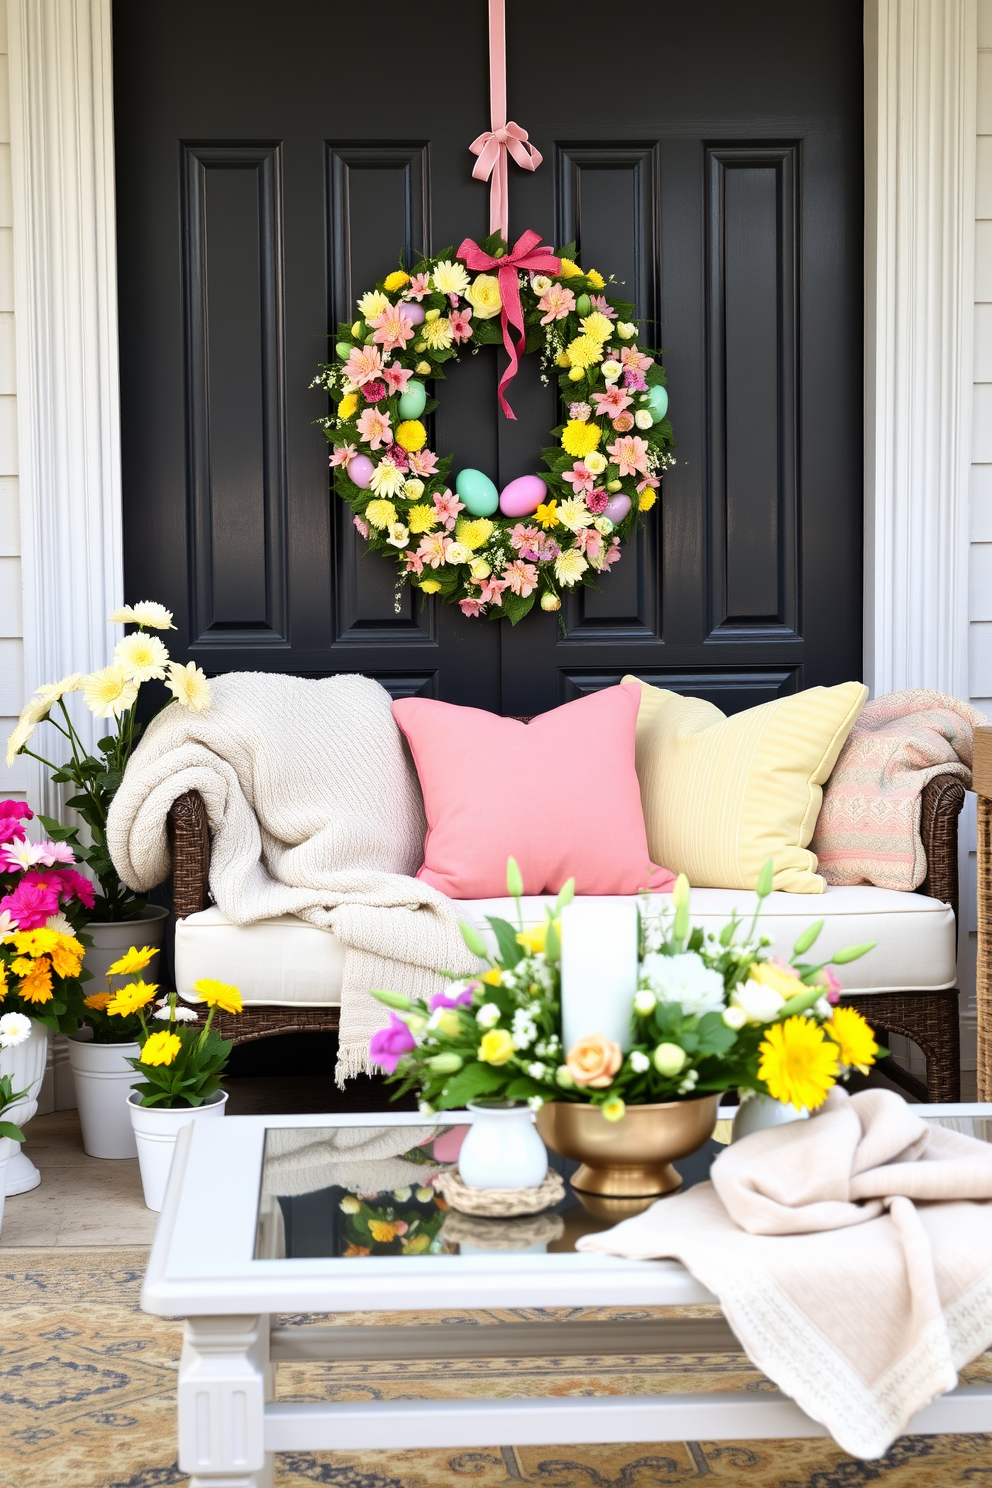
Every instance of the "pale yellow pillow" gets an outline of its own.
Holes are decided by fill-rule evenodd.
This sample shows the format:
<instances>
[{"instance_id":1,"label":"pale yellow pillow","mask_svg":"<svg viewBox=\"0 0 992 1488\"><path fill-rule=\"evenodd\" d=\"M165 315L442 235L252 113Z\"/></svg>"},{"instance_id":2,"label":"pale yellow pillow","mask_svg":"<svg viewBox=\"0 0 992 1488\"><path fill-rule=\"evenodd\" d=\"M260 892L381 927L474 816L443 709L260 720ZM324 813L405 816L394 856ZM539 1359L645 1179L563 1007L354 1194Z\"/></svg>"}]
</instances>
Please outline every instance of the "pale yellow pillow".
<instances>
[{"instance_id":1,"label":"pale yellow pillow","mask_svg":"<svg viewBox=\"0 0 992 1488\"><path fill-rule=\"evenodd\" d=\"M693 886L753 889L765 859L774 859L774 889L811 894L824 892L825 882L816 872L817 857L808 849L822 801L822 789L869 691L860 682L813 688L727 717L709 702L642 683L636 733L636 763L651 859L675 872L684 872ZM641 680L628 675L623 682Z\"/></svg>"}]
</instances>

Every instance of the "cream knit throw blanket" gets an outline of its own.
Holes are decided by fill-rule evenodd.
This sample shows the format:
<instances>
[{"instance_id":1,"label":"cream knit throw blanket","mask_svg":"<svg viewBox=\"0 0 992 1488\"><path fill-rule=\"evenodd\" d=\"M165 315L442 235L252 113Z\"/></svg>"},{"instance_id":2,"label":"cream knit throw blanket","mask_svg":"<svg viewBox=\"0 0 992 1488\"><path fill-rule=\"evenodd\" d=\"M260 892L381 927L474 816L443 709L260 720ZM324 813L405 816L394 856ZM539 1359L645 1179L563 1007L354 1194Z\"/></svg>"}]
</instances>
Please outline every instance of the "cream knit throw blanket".
<instances>
[{"instance_id":1,"label":"cream knit throw blanket","mask_svg":"<svg viewBox=\"0 0 992 1488\"><path fill-rule=\"evenodd\" d=\"M369 1069L368 1040L388 1019L385 1009L367 994L374 986L425 996L443 988L437 969L468 973L478 968L463 944L450 900L414 877L423 860L425 823L418 781L391 713L390 697L376 681L352 674L313 681L277 674L231 673L212 680L213 705L201 714L171 704L153 721L132 757L108 817L108 845L120 878L135 890L146 890L162 881L172 869L166 820L173 801L189 789L201 793L212 833L210 887L219 909L233 922L242 925L291 913L334 933L345 946L337 1082Z\"/></svg>"},{"instance_id":2,"label":"cream knit throw blanket","mask_svg":"<svg viewBox=\"0 0 992 1488\"><path fill-rule=\"evenodd\" d=\"M924 1121L894 1092L873 1089L850 1097L837 1087L820 1115L754 1134L729 1147L713 1164L710 1181L665 1200L608 1231L579 1239L577 1248L640 1258L677 1258L714 1293L749 1358L811 1417L824 1424L841 1448L860 1458L880 1457L919 1409L957 1383L957 1371L992 1343L992 1145Z\"/></svg>"}]
</instances>

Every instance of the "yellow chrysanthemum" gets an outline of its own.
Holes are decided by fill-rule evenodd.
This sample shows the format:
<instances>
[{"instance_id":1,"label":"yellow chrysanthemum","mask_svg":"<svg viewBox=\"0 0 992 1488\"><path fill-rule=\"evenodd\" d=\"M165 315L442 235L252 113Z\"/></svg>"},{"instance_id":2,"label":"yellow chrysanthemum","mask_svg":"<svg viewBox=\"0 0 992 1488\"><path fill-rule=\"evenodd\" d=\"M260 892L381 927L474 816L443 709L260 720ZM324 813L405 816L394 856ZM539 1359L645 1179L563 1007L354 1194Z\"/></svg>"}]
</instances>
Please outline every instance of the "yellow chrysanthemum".
<instances>
[{"instance_id":1,"label":"yellow chrysanthemum","mask_svg":"<svg viewBox=\"0 0 992 1488\"><path fill-rule=\"evenodd\" d=\"M396 431L396 441L403 449L414 452L420 450L426 442L426 428L418 418L400 423Z\"/></svg>"},{"instance_id":2,"label":"yellow chrysanthemum","mask_svg":"<svg viewBox=\"0 0 992 1488\"><path fill-rule=\"evenodd\" d=\"M566 348L569 358L569 362L572 369L582 369L599 363L603 357L603 342L594 336L584 334L573 339Z\"/></svg>"},{"instance_id":3,"label":"yellow chrysanthemum","mask_svg":"<svg viewBox=\"0 0 992 1488\"><path fill-rule=\"evenodd\" d=\"M592 285L598 289L605 288L606 282L605 278L596 270L589 270L586 274L587 278Z\"/></svg>"},{"instance_id":4,"label":"yellow chrysanthemum","mask_svg":"<svg viewBox=\"0 0 992 1488\"><path fill-rule=\"evenodd\" d=\"M425 503L414 506L409 510L407 518L407 525L411 533L419 534L431 531L436 525L438 519L433 507Z\"/></svg>"},{"instance_id":5,"label":"yellow chrysanthemum","mask_svg":"<svg viewBox=\"0 0 992 1488\"><path fill-rule=\"evenodd\" d=\"M646 488L640 495L638 499L638 509L642 512L647 512L653 507L657 499L657 494L655 490L651 488Z\"/></svg>"},{"instance_id":6,"label":"yellow chrysanthemum","mask_svg":"<svg viewBox=\"0 0 992 1488\"><path fill-rule=\"evenodd\" d=\"M601 430L598 424L579 421L572 419L566 425L561 436L561 443L566 452L576 459L580 459L597 448L600 442Z\"/></svg>"},{"instance_id":7,"label":"yellow chrysanthemum","mask_svg":"<svg viewBox=\"0 0 992 1488\"><path fill-rule=\"evenodd\" d=\"M356 393L352 392L346 394L339 403L337 409L338 417L342 419L350 419L357 410L359 403L359 399Z\"/></svg>"},{"instance_id":8,"label":"yellow chrysanthemum","mask_svg":"<svg viewBox=\"0 0 992 1488\"><path fill-rule=\"evenodd\" d=\"M167 1066L172 1064L182 1049L181 1040L177 1034L167 1031L151 1033L141 1049L140 1062L149 1066L158 1065Z\"/></svg>"},{"instance_id":9,"label":"yellow chrysanthemum","mask_svg":"<svg viewBox=\"0 0 992 1488\"><path fill-rule=\"evenodd\" d=\"M838 1006L833 1009L832 1017L822 1030L837 1047L839 1059L842 1064L857 1069L863 1074L867 1073L878 1052L878 1045L868 1023L854 1007Z\"/></svg>"},{"instance_id":10,"label":"yellow chrysanthemum","mask_svg":"<svg viewBox=\"0 0 992 1488\"><path fill-rule=\"evenodd\" d=\"M500 1066L508 1062L513 1055L514 1049L512 1036L507 1029L491 1029L485 1033L480 1041L478 1051L478 1060L496 1066Z\"/></svg>"},{"instance_id":11,"label":"yellow chrysanthemum","mask_svg":"<svg viewBox=\"0 0 992 1488\"><path fill-rule=\"evenodd\" d=\"M607 316L598 311L594 311L580 321L584 333L601 342L608 340L612 334L612 324Z\"/></svg>"},{"instance_id":12,"label":"yellow chrysanthemum","mask_svg":"<svg viewBox=\"0 0 992 1488\"><path fill-rule=\"evenodd\" d=\"M421 591L427 594L434 594L440 591L441 587L440 580L429 579L422 579L419 584Z\"/></svg>"},{"instance_id":13,"label":"yellow chrysanthemum","mask_svg":"<svg viewBox=\"0 0 992 1488\"><path fill-rule=\"evenodd\" d=\"M572 497L561 502L558 508L558 517L560 522L574 533L579 531L593 523L594 517L581 497Z\"/></svg>"},{"instance_id":14,"label":"yellow chrysanthemum","mask_svg":"<svg viewBox=\"0 0 992 1488\"><path fill-rule=\"evenodd\" d=\"M97 1011L106 1011L108 1005L112 998L112 994L108 992L99 992L85 998L83 1002L84 1007Z\"/></svg>"},{"instance_id":15,"label":"yellow chrysanthemum","mask_svg":"<svg viewBox=\"0 0 992 1488\"><path fill-rule=\"evenodd\" d=\"M470 284L469 276L461 262L444 260L437 263L432 274L434 288L441 294L453 294L461 296L465 294Z\"/></svg>"},{"instance_id":16,"label":"yellow chrysanthemum","mask_svg":"<svg viewBox=\"0 0 992 1488\"><path fill-rule=\"evenodd\" d=\"M166 666L169 660L168 650L159 638L140 630L130 634L115 647L114 656L116 661L130 680L139 683L154 679L164 679Z\"/></svg>"},{"instance_id":17,"label":"yellow chrysanthemum","mask_svg":"<svg viewBox=\"0 0 992 1488\"><path fill-rule=\"evenodd\" d=\"M11 964L11 969L15 975L21 977L29 975L35 970L36 964L35 960L28 956L19 956L14 958Z\"/></svg>"},{"instance_id":18,"label":"yellow chrysanthemum","mask_svg":"<svg viewBox=\"0 0 992 1488\"><path fill-rule=\"evenodd\" d=\"M388 293L394 293L410 282L410 277L405 271L397 270L389 274L384 281L384 290Z\"/></svg>"},{"instance_id":19,"label":"yellow chrysanthemum","mask_svg":"<svg viewBox=\"0 0 992 1488\"><path fill-rule=\"evenodd\" d=\"M368 291L357 303L359 312L366 321L370 323L379 316L382 312L391 306L387 296L379 291Z\"/></svg>"},{"instance_id":20,"label":"yellow chrysanthemum","mask_svg":"<svg viewBox=\"0 0 992 1488\"><path fill-rule=\"evenodd\" d=\"M485 517L473 520L459 519L456 525L456 538L459 543L473 552L486 543L491 536L494 529L493 523Z\"/></svg>"},{"instance_id":21,"label":"yellow chrysanthemum","mask_svg":"<svg viewBox=\"0 0 992 1488\"><path fill-rule=\"evenodd\" d=\"M44 1003L53 999L51 969L47 957L36 962L28 975L21 981L18 989L21 996L26 1001L37 1004Z\"/></svg>"},{"instance_id":22,"label":"yellow chrysanthemum","mask_svg":"<svg viewBox=\"0 0 992 1488\"><path fill-rule=\"evenodd\" d=\"M240 1013L243 1009L243 1003L240 991L237 987L212 979L202 979L194 983L194 990L209 1007L217 1007L222 1011L229 1013Z\"/></svg>"},{"instance_id":23,"label":"yellow chrysanthemum","mask_svg":"<svg viewBox=\"0 0 992 1488\"><path fill-rule=\"evenodd\" d=\"M204 671L192 661L185 665L172 661L169 668L169 676L165 685L180 705L198 713L207 710L212 705L212 693Z\"/></svg>"},{"instance_id":24,"label":"yellow chrysanthemum","mask_svg":"<svg viewBox=\"0 0 992 1488\"><path fill-rule=\"evenodd\" d=\"M394 505L390 500L378 499L369 502L365 514L367 520L374 528L385 529L397 520L397 513Z\"/></svg>"},{"instance_id":25,"label":"yellow chrysanthemum","mask_svg":"<svg viewBox=\"0 0 992 1488\"><path fill-rule=\"evenodd\" d=\"M444 317L440 317L429 322L425 322L422 328L421 335L423 346L436 350L447 350L452 344L453 338L450 319Z\"/></svg>"},{"instance_id":26,"label":"yellow chrysanthemum","mask_svg":"<svg viewBox=\"0 0 992 1488\"><path fill-rule=\"evenodd\" d=\"M578 265L569 259L562 257L560 260L560 278L569 278L581 275L582 272Z\"/></svg>"},{"instance_id":27,"label":"yellow chrysanthemum","mask_svg":"<svg viewBox=\"0 0 992 1488\"><path fill-rule=\"evenodd\" d=\"M50 953L53 968L60 978L73 978L79 975L85 951L83 945L72 936L64 935L58 937L58 943Z\"/></svg>"},{"instance_id":28,"label":"yellow chrysanthemum","mask_svg":"<svg viewBox=\"0 0 992 1488\"><path fill-rule=\"evenodd\" d=\"M118 990L108 1004L106 1011L111 1015L125 1017L148 1005L158 988L158 984L149 984L138 980Z\"/></svg>"},{"instance_id":29,"label":"yellow chrysanthemum","mask_svg":"<svg viewBox=\"0 0 992 1488\"><path fill-rule=\"evenodd\" d=\"M83 689L85 701L91 712L99 718L118 717L133 705L139 695L137 686L120 665L111 665L86 676Z\"/></svg>"},{"instance_id":30,"label":"yellow chrysanthemum","mask_svg":"<svg viewBox=\"0 0 992 1488\"><path fill-rule=\"evenodd\" d=\"M826 1036L823 1029L810 1018L795 1016L770 1027L759 1047L758 1077L764 1081L772 1098L792 1105L797 1109L814 1109L822 1103L838 1076L838 1049Z\"/></svg>"},{"instance_id":31,"label":"yellow chrysanthemum","mask_svg":"<svg viewBox=\"0 0 992 1488\"><path fill-rule=\"evenodd\" d=\"M569 587L578 581L589 566L584 556L575 548L564 550L555 560L554 565L556 577L562 585Z\"/></svg>"},{"instance_id":32,"label":"yellow chrysanthemum","mask_svg":"<svg viewBox=\"0 0 992 1488\"><path fill-rule=\"evenodd\" d=\"M138 949L132 945L126 953L115 961L108 969L108 976L127 975L134 975L146 968L158 953L156 948L148 946Z\"/></svg>"}]
</instances>

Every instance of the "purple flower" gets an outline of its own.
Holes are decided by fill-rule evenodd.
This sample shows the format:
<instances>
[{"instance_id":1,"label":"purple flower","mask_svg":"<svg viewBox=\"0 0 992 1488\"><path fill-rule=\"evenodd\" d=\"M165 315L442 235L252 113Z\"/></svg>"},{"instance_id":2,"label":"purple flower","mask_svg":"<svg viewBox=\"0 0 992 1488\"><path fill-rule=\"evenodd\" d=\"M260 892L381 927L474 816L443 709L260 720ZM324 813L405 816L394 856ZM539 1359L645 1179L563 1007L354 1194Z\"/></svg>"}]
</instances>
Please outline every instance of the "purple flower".
<instances>
[{"instance_id":1,"label":"purple flower","mask_svg":"<svg viewBox=\"0 0 992 1488\"><path fill-rule=\"evenodd\" d=\"M394 1013L390 1013L390 1025L376 1032L370 1040L369 1053L371 1060L389 1073L394 1073L400 1057L412 1051L417 1046L409 1027Z\"/></svg>"},{"instance_id":2,"label":"purple flower","mask_svg":"<svg viewBox=\"0 0 992 1488\"><path fill-rule=\"evenodd\" d=\"M647 384L643 374L640 370L632 368L628 366L623 375L623 381L624 387L638 391L643 391L647 389Z\"/></svg>"},{"instance_id":3,"label":"purple flower","mask_svg":"<svg viewBox=\"0 0 992 1488\"><path fill-rule=\"evenodd\" d=\"M429 1007L432 1012L440 1008L454 1008L471 1006L473 993L478 988L479 983L471 983L454 997L444 992L438 993L431 997Z\"/></svg>"}]
</instances>

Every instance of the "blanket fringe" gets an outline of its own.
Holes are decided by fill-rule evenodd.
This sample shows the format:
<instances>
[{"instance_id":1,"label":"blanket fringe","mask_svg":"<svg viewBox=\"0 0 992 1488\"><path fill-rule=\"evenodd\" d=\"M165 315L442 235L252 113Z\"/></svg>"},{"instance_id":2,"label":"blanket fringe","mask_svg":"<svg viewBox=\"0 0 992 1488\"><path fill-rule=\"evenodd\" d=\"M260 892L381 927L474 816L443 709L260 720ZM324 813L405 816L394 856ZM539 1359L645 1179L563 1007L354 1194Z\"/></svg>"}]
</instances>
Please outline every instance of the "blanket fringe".
<instances>
[{"instance_id":1,"label":"blanket fringe","mask_svg":"<svg viewBox=\"0 0 992 1488\"><path fill-rule=\"evenodd\" d=\"M357 1044L346 1047L339 1046L338 1056L335 1071L335 1083L339 1089L344 1090L347 1081L357 1076L364 1075L372 1076L381 1073L381 1067L373 1063L370 1058L367 1044Z\"/></svg>"}]
</instances>

